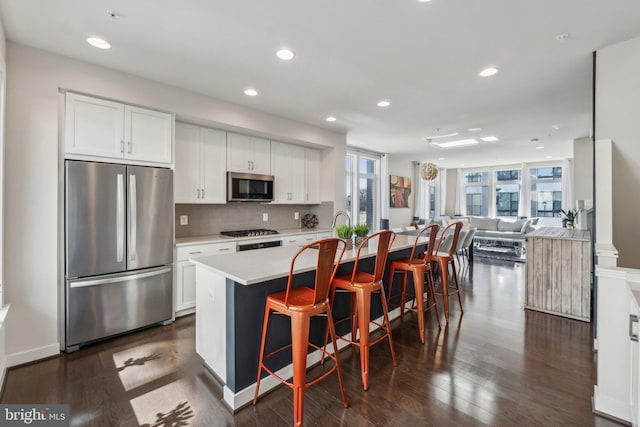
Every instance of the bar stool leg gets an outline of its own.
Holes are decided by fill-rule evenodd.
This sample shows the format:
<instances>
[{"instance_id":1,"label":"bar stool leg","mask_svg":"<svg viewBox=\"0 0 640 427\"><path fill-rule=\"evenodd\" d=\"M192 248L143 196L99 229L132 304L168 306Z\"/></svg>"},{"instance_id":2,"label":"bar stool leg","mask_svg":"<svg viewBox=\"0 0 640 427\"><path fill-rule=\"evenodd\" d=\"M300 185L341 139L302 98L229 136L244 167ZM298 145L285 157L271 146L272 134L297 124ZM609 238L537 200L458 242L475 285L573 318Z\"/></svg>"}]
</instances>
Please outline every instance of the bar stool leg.
<instances>
[{"instance_id":1,"label":"bar stool leg","mask_svg":"<svg viewBox=\"0 0 640 427\"><path fill-rule=\"evenodd\" d=\"M401 315L403 315L404 314L406 298L407 284L408 276L408 272L404 271L401 272L402 277L401 286L401 299L400 303L401 311Z\"/></svg>"},{"instance_id":2,"label":"bar stool leg","mask_svg":"<svg viewBox=\"0 0 640 427\"><path fill-rule=\"evenodd\" d=\"M461 313L464 313L463 309L460 292L459 287L458 279L456 271L455 265L452 265L452 271L454 279L454 283L456 291L460 309Z\"/></svg>"},{"instance_id":3,"label":"bar stool leg","mask_svg":"<svg viewBox=\"0 0 640 427\"><path fill-rule=\"evenodd\" d=\"M438 258L438 263L440 268L441 278L441 284L444 310L445 320L447 324L449 320L449 312L448 289L449 283L448 275L449 277L448 260L445 258Z\"/></svg>"},{"instance_id":4,"label":"bar stool leg","mask_svg":"<svg viewBox=\"0 0 640 427\"><path fill-rule=\"evenodd\" d=\"M337 342L337 336L335 331L335 327L332 318L332 314L331 309L328 309L328 317L327 315L328 323L328 328L330 332L332 341L335 358L336 368L338 376L340 389L344 407L348 407L348 403L346 397L344 389L343 379L342 377L339 359L339 352Z\"/></svg>"},{"instance_id":5,"label":"bar stool leg","mask_svg":"<svg viewBox=\"0 0 640 427\"><path fill-rule=\"evenodd\" d=\"M310 317L307 315L296 313L291 318L292 349L293 371L293 394L294 416L294 425L301 426L303 422L304 406L304 397L306 377L306 370Z\"/></svg>"},{"instance_id":6,"label":"bar stool leg","mask_svg":"<svg viewBox=\"0 0 640 427\"><path fill-rule=\"evenodd\" d=\"M390 349L392 357L393 366L398 366L397 362L394 349L393 343L390 323L388 315L388 308L386 304L386 301L384 293L384 287L381 285L380 290L381 303L383 311L385 329L386 329L388 341L389 341Z\"/></svg>"},{"instance_id":7,"label":"bar stool leg","mask_svg":"<svg viewBox=\"0 0 640 427\"><path fill-rule=\"evenodd\" d=\"M439 315L436 298L435 293L434 279L432 269L429 269L429 275L427 278L427 284L428 290L427 295L428 293L428 298L431 298L435 309L437 324L438 322L438 328L441 329L441 323L439 319Z\"/></svg>"},{"instance_id":8,"label":"bar stool leg","mask_svg":"<svg viewBox=\"0 0 640 427\"><path fill-rule=\"evenodd\" d=\"M367 289L360 287L356 287L355 290L357 307L358 325L360 332L360 347L361 369L363 387L364 391L368 390L369 362L370 339L369 328L370 312L371 292Z\"/></svg>"},{"instance_id":9,"label":"bar stool leg","mask_svg":"<svg viewBox=\"0 0 640 427\"><path fill-rule=\"evenodd\" d=\"M414 285L415 299L417 306L418 322L421 342L424 344L425 340L424 311L424 278L425 268L423 265L413 266L413 277Z\"/></svg>"},{"instance_id":10,"label":"bar stool leg","mask_svg":"<svg viewBox=\"0 0 640 427\"><path fill-rule=\"evenodd\" d=\"M256 383L256 387L253 400L253 405L255 405L257 401L259 394L259 389L260 385L261 377L262 366L266 341L266 337L268 328L268 323L270 315L270 310L267 305L265 308L265 313L264 317L262 335L260 351L259 358L257 378Z\"/></svg>"}]
</instances>

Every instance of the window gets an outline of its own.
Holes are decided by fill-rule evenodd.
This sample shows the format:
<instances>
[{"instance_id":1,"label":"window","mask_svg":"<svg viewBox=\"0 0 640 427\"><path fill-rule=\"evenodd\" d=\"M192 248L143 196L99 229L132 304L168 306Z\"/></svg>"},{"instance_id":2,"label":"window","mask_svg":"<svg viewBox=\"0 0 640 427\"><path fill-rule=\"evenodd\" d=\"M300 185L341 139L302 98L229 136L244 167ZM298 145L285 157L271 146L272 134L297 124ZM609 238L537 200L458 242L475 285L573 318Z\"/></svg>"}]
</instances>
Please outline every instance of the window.
<instances>
[{"instance_id":1,"label":"window","mask_svg":"<svg viewBox=\"0 0 640 427\"><path fill-rule=\"evenodd\" d=\"M379 168L380 158L372 155L365 155L357 153L348 153L346 159L346 208L352 219L352 224L367 224L370 229L376 229L380 207L379 174Z\"/></svg>"},{"instance_id":2,"label":"window","mask_svg":"<svg viewBox=\"0 0 640 427\"><path fill-rule=\"evenodd\" d=\"M496 171L496 181L495 185L496 199L496 213L497 217L517 217L518 213L520 186L520 170L516 169L510 170L500 170Z\"/></svg>"},{"instance_id":3,"label":"window","mask_svg":"<svg viewBox=\"0 0 640 427\"><path fill-rule=\"evenodd\" d=\"M470 172L465 174L465 180L466 214L476 216L489 216L489 172Z\"/></svg>"},{"instance_id":4,"label":"window","mask_svg":"<svg viewBox=\"0 0 640 427\"><path fill-rule=\"evenodd\" d=\"M428 214L428 218L436 218L436 201L437 187L434 181L430 181L428 187L427 185L428 191L428 208L427 206Z\"/></svg>"},{"instance_id":5,"label":"window","mask_svg":"<svg viewBox=\"0 0 640 427\"><path fill-rule=\"evenodd\" d=\"M529 173L530 183L531 217L541 217L544 225L559 225L560 221L562 204L562 167L556 166L551 167L530 168Z\"/></svg>"}]
</instances>

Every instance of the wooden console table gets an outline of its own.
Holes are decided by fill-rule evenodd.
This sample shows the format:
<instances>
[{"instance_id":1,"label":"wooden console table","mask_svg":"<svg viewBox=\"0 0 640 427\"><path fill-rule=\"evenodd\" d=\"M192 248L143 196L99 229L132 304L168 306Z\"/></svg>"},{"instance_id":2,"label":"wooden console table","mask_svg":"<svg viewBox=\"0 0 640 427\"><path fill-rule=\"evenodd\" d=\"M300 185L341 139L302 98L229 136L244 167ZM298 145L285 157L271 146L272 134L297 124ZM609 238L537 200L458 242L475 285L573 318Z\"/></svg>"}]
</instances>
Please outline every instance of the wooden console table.
<instances>
[{"instance_id":1,"label":"wooden console table","mask_svg":"<svg viewBox=\"0 0 640 427\"><path fill-rule=\"evenodd\" d=\"M526 267L526 285L525 308L589 322L591 309L591 263L592 257L590 231L559 228L545 227L534 231L526 235L526 250L527 254Z\"/></svg>"}]
</instances>

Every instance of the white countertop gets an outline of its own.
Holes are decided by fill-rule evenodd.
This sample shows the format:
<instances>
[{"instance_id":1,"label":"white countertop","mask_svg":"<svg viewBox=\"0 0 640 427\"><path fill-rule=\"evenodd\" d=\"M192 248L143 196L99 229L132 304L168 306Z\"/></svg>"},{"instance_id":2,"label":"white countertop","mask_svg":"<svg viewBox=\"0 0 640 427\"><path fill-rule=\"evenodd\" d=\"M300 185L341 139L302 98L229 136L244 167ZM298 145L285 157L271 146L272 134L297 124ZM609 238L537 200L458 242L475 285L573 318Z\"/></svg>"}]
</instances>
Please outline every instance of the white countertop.
<instances>
[{"instance_id":1,"label":"white countertop","mask_svg":"<svg viewBox=\"0 0 640 427\"><path fill-rule=\"evenodd\" d=\"M301 246L281 246L269 248L190 259L197 267L203 267L241 284L250 285L274 279L288 276L292 257L296 254ZM309 250L298 258L294 272L297 274L315 269L317 256L314 250ZM416 236L397 235L390 252L392 252L412 247L415 241ZM362 248L360 258L375 256L377 248L377 244L370 247ZM355 259L357 248L345 251L341 264ZM428 243L428 238L420 238L421 242Z\"/></svg>"},{"instance_id":2,"label":"white countertop","mask_svg":"<svg viewBox=\"0 0 640 427\"><path fill-rule=\"evenodd\" d=\"M238 241L253 240L258 239L263 240L266 238L272 238L272 240L278 240L278 238L290 235L307 234L311 234L323 232L332 232L332 229L322 228L296 228L292 229L278 230L279 234L258 236L240 237L231 237L218 234L201 236L175 238L175 243L177 247L189 245Z\"/></svg>"}]
</instances>

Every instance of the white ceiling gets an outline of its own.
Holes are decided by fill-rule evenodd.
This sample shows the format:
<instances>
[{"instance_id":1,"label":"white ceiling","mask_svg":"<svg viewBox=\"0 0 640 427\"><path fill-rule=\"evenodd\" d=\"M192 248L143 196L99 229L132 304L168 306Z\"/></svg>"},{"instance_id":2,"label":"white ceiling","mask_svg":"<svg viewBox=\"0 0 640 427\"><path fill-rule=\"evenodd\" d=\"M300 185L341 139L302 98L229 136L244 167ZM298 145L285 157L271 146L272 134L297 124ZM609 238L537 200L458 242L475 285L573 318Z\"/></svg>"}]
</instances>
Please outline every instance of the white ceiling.
<instances>
[{"instance_id":1,"label":"white ceiling","mask_svg":"<svg viewBox=\"0 0 640 427\"><path fill-rule=\"evenodd\" d=\"M424 3L413 0L335 0L313 1L287 0L121 0L99 1L75 0L0 0L0 9L7 39L130 73L292 119L348 133L348 144L382 152L410 154L417 160L430 160L447 167L500 164L570 157L572 139L589 135L591 123L591 51L640 35L640 2L636 0L434 0ZM496 135L499 141L470 148L443 149L425 144L424 137L438 133L461 132L457 138L471 136L467 128L482 127L474 136ZM93 34L109 41L113 48L105 52L89 46L84 40ZM276 58L275 51L283 45L295 50L296 57L287 63ZM495 77L479 78L478 72L492 64L501 70ZM243 90L250 86L260 91L257 97L245 97ZM391 100L391 106L383 109L375 105L381 98ZM545 148L537 151L530 139L537 137ZM123 14L119 20L110 19L107 9ZM569 39L562 42L555 37L569 32ZM339 119L332 124L324 120L331 114Z\"/></svg>"}]
</instances>

